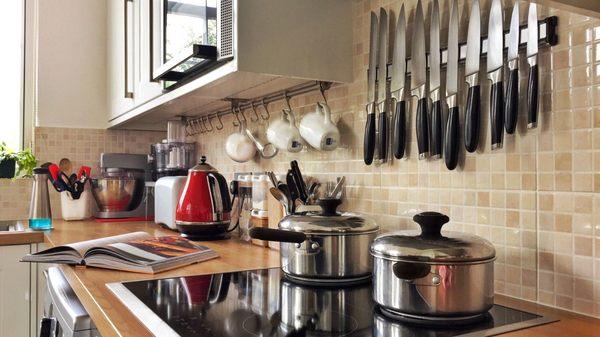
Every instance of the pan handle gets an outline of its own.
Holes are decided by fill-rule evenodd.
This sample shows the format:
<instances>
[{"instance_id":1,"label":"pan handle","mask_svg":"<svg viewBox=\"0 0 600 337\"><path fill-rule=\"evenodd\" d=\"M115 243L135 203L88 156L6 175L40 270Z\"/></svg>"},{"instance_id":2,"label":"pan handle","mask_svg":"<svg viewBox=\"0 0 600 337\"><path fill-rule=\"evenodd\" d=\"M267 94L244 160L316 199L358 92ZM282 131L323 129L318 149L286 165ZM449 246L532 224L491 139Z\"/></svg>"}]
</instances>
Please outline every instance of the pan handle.
<instances>
[{"instance_id":1,"label":"pan handle","mask_svg":"<svg viewBox=\"0 0 600 337\"><path fill-rule=\"evenodd\" d=\"M405 280L413 280L425 277L430 273L430 265L423 263L415 263L399 261L394 263L392 267L394 275L399 278Z\"/></svg>"},{"instance_id":2,"label":"pan handle","mask_svg":"<svg viewBox=\"0 0 600 337\"><path fill-rule=\"evenodd\" d=\"M297 243L299 244L307 240L307 237L304 233L286 230L282 230L262 227L255 227L250 229L249 234L251 238L266 241L272 241L292 243Z\"/></svg>"}]
</instances>

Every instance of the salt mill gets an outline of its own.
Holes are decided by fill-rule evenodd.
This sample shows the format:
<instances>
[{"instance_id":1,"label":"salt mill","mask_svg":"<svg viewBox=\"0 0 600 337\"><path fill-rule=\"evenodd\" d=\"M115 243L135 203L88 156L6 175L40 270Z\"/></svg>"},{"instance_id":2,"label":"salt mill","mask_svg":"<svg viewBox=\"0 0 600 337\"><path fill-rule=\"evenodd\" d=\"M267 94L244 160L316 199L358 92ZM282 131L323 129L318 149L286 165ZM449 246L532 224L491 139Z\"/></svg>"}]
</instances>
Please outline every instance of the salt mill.
<instances>
[{"instance_id":1,"label":"salt mill","mask_svg":"<svg viewBox=\"0 0 600 337\"><path fill-rule=\"evenodd\" d=\"M36 230L44 230L52 228L52 222L51 207L49 197L48 184L49 172L48 168L38 167L33 170L33 183L29 214L29 228Z\"/></svg>"}]
</instances>

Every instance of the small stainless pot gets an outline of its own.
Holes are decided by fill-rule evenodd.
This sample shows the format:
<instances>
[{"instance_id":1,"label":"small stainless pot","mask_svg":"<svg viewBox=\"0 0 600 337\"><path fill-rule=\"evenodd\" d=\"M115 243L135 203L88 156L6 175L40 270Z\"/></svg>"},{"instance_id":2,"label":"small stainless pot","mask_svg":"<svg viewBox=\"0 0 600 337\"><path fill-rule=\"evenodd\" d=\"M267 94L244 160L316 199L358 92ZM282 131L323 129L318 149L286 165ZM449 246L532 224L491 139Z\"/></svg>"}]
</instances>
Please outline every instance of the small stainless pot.
<instances>
[{"instance_id":1,"label":"small stainless pot","mask_svg":"<svg viewBox=\"0 0 600 337\"><path fill-rule=\"evenodd\" d=\"M492 244L486 240L477 236L462 233L450 232L441 233L441 226L450 220L443 214L432 212L425 212L415 215L414 219L421 227L421 232L405 231L384 235L377 238L371 246L371 253L374 258L373 282L374 286L374 300L386 309L403 314L419 316L460 317L478 315L488 311L493 306L494 286L494 277L493 262L495 258L495 250Z\"/></svg>"},{"instance_id":2,"label":"small stainless pot","mask_svg":"<svg viewBox=\"0 0 600 337\"><path fill-rule=\"evenodd\" d=\"M379 227L374 221L353 213L336 213L335 209L342 201L335 199L322 199L318 202L324 210L320 213L294 214L286 216L279 224L280 229L258 228L252 228L249 235L253 238L268 241L276 241L280 242L281 267L284 273L293 278L309 281L314 280L336 282L340 280L352 280L371 277L372 271L372 259L369 253L369 247L377 235Z\"/></svg>"}]
</instances>

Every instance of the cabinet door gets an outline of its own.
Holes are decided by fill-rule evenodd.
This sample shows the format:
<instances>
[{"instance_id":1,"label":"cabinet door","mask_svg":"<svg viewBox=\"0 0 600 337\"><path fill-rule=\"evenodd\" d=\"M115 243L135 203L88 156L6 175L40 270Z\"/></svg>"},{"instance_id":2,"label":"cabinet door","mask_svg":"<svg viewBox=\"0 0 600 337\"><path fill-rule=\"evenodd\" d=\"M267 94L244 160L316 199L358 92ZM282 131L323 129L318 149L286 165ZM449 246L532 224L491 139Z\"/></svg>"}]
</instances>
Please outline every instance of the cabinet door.
<instances>
[{"instance_id":1,"label":"cabinet door","mask_svg":"<svg viewBox=\"0 0 600 337\"><path fill-rule=\"evenodd\" d=\"M22 257L30 252L30 245L15 245L13 246L4 246L0 247L0 336L28 337L30 333L30 268L29 263L18 262Z\"/></svg>"},{"instance_id":2,"label":"cabinet door","mask_svg":"<svg viewBox=\"0 0 600 337\"><path fill-rule=\"evenodd\" d=\"M152 41L152 25L161 23L152 21L152 2L157 0L135 0L135 16L136 18L134 31L135 33L135 58L137 62L135 69L135 80L136 94L134 99L136 107L162 94L162 82L158 81L152 81L152 73L153 59L154 55Z\"/></svg>"},{"instance_id":3,"label":"cabinet door","mask_svg":"<svg viewBox=\"0 0 600 337\"><path fill-rule=\"evenodd\" d=\"M108 0L107 19L107 84L109 115L109 120L126 112L134 107L135 87L134 71L135 67L134 44L135 8L133 0Z\"/></svg>"}]
</instances>

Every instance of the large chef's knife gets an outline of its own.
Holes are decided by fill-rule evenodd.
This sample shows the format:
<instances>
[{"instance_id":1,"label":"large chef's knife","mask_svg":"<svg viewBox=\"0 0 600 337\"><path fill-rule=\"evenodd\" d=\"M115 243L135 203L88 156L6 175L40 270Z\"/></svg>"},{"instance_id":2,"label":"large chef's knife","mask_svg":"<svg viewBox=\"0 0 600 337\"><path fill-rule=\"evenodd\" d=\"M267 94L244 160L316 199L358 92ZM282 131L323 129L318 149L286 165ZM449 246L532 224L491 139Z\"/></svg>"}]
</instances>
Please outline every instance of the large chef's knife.
<instances>
[{"instance_id":1,"label":"large chef's knife","mask_svg":"<svg viewBox=\"0 0 600 337\"><path fill-rule=\"evenodd\" d=\"M394 47L393 52L393 62L391 72L391 84L390 89L393 100L395 104L393 145L393 153L395 158L399 159L403 157L405 153L406 125L406 103L404 93L406 78L406 24L404 4L402 3L396 26Z\"/></svg>"},{"instance_id":2,"label":"large chef's knife","mask_svg":"<svg viewBox=\"0 0 600 337\"><path fill-rule=\"evenodd\" d=\"M448 36L448 54L446 76L446 101L448 105L448 113L445 136L444 149L444 156L446 167L450 170L456 168L458 162L459 136L459 108L457 103L458 85L458 61L459 57L458 36L458 5L457 0L453 0L451 4L449 21Z\"/></svg>"},{"instance_id":3,"label":"large chef's knife","mask_svg":"<svg viewBox=\"0 0 600 337\"><path fill-rule=\"evenodd\" d=\"M507 57L509 73L508 73L506 98L505 105L505 129L508 134L513 134L516 128L518 116L519 76L518 62L519 32L520 34L519 19L519 1L517 0L514 4L511 17L510 28L507 44L508 44L508 55Z\"/></svg>"},{"instance_id":4,"label":"large chef's knife","mask_svg":"<svg viewBox=\"0 0 600 337\"><path fill-rule=\"evenodd\" d=\"M432 159L440 159L442 152L442 132L440 86L440 64L441 60L440 45L440 26L439 7L438 0L434 0L433 3L430 26L430 75L429 93L432 104L430 124L430 155Z\"/></svg>"},{"instance_id":5,"label":"large chef's knife","mask_svg":"<svg viewBox=\"0 0 600 337\"><path fill-rule=\"evenodd\" d=\"M504 105L503 80L503 45L504 40L503 23L503 17L501 0L493 0L491 6L488 29L487 74L491 83L490 102L491 146L492 150L502 148L503 144L504 122L504 115L503 111Z\"/></svg>"},{"instance_id":6,"label":"large chef's knife","mask_svg":"<svg viewBox=\"0 0 600 337\"><path fill-rule=\"evenodd\" d=\"M533 128L537 127L538 107L538 67L537 63L538 45L538 32L537 9L537 5L534 3L530 3L528 14L528 25L527 32L528 30L527 49L527 59L529 66L528 93L527 95L528 107L528 128Z\"/></svg>"},{"instance_id":7,"label":"large chef's knife","mask_svg":"<svg viewBox=\"0 0 600 337\"><path fill-rule=\"evenodd\" d=\"M371 11L370 34L369 65L367 83L367 101L366 105L367 115L364 138L364 160L365 164L370 165L373 160L376 139L375 136L375 104L376 76L377 56L378 34L378 19L375 13Z\"/></svg>"},{"instance_id":8,"label":"large chef's knife","mask_svg":"<svg viewBox=\"0 0 600 337\"><path fill-rule=\"evenodd\" d=\"M413 96L416 96L418 101L416 115L416 131L419 159L424 159L429 155L428 118L428 107L426 93L426 63L424 22L422 5L421 0L418 0L413 27L411 63L411 91Z\"/></svg>"},{"instance_id":9,"label":"large chef's knife","mask_svg":"<svg viewBox=\"0 0 600 337\"><path fill-rule=\"evenodd\" d=\"M380 162L387 162L388 138L388 127L387 106L388 102L387 81L387 66L389 53L388 46L388 39L389 41L388 31L389 23L387 13L384 8L380 8L379 23L378 71L377 82L378 88L376 96L377 98L376 102L379 110L378 123L378 138L377 142L378 146L378 157Z\"/></svg>"},{"instance_id":10,"label":"large chef's knife","mask_svg":"<svg viewBox=\"0 0 600 337\"><path fill-rule=\"evenodd\" d=\"M481 52L480 17L480 9L478 0L473 0L469 19L467 41L467 50L465 70L466 81L468 86L467 101L465 115L465 132L464 137L465 147L468 152L473 152L477 149L479 137L480 119L480 90L479 77Z\"/></svg>"}]
</instances>

